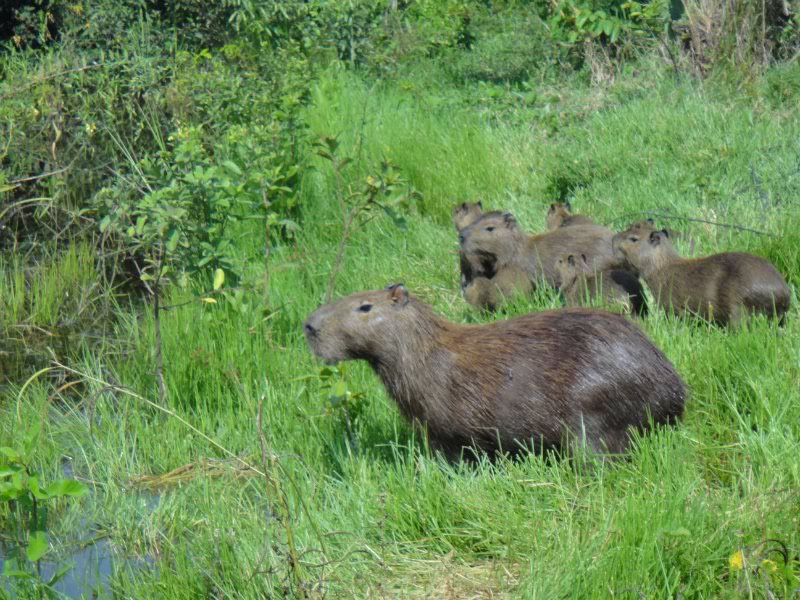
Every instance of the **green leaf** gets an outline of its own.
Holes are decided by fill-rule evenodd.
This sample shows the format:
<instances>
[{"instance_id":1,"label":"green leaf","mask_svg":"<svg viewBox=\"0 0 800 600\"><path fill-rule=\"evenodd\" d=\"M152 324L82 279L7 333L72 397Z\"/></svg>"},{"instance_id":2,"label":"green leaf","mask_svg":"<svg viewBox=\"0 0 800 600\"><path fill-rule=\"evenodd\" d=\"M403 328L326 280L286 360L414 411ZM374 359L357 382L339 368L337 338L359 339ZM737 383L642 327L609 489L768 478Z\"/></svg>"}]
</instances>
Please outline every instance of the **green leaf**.
<instances>
[{"instance_id":1,"label":"green leaf","mask_svg":"<svg viewBox=\"0 0 800 600\"><path fill-rule=\"evenodd\" d=\"M75 564L74 562L68 562L57 569L50 579L46 582L48 586L52 586L65 576L70 570L74 568Z\"/></svg>"},{"instance_id":2,"label":"green leaf","mask_svg":"<svg viewBox=\"0 0 800 600\"><path fill-rule=\"evenodd\" d=\"M407 224L406 220L393 209L391 207L384 205L379 205L386 215L390 217L396 227L403 231L407 231Z\"/></svg>"},{"instance_id":3,"label":"green leaf","mask_svg":"<svg viewBox=\"0 0 800 600\"><path fill-rule=\"evenodd\" d=\"M169 252L174 252L177 248L180 237L180 233L177 229L173 229L169 235L166 243L166 247Z\"/></svg>"},{"instance_id":4,"label":"green leaf","mask_svg":"<svg viewBox=\"0 0 800 600\"><path fill-rule=\"evenodd\" d=\"M333 157L327 150L320 148L321 149L317 149L317 154L322 157L330 161L333 161Z\"/></svg>"},{"instance_id":5,"label":"green leaf","mask_svg":"<svg viewBox=\"0 0 800 600\"><path fill-rule=\"evenodd\" d=\"M0 453L8 457L11 462L19 462L20 458L20 454L12 448L8 447L0 447Z\"/></svg>"},{"instance_id":6,"label":"green leaf","mask_svg":"<svg viewBox=\"0 0 800 600\"><path fill-rule=\"evenodd\" d=\"M65 496L76 497L80 497L86 494L88 490L87 486L75 480L59 480L48 485L44 490L52 497L60 497Z\"/></svg>"},{"instance_id":7,"label":"green leaf","mask_svg":"<svg viewBox=\"0 0 800 600\"><path fill-rule=\"evenodd\" d=\"M51 495L46 488L42 489L39 484L38 477L34 475L29 478L28 484L30 491L36 499L41 500L47 500L51 498Z\"/></svg>"},{"instance_id":8,"label":"green leaf","mask_svg":"<svg viewBox=\"0 0 800 600\"><path fill-rule=\"evenodd\" d=\"M35 422L28 430L25 435L23 442L23 449L25 456L30 456L32 453L37 443L39 438L40 426L38 422Z\"/></svg>"},{"instance_id":9,"label":"green leaf","mask_svg":"<svg viewBox=\"0 0 800 600\"><path fill-rule=\"evenodd\" d=\"M99 224L99 228L100 232L104 232L109 226L111 222L111 218L108 214L102 218L102 219Z\"/></svg>"},{"instance_id":10,"label":"green leaf","mask_svg":"<svg viewBox=\"0 0 800 600\"><path fill-rule=\"evenodd\" d=\"M28 546L26 552L28 559L32 562L36 562L46 554L49 548L45 532L37 531L30 536Z\"/></svg>"},{"instance_id":11,"label":"green leaf","mask_svg":"<svg viewBox=\"0 0 800 600\"><path fill-rule=\"evenodd\" d=\"M9 466L0 466L0 478L8 477L9 476L13 474L18 470L14 468Z\"/></svg>"},{"instance_id":12,"label":"green leaf","mask_svg":"<svg viewBox=\"0 0 800 600\"><path fill-rule=\"evenodd\" d=\"M214 273L213 286L213 290L219 290L224 283L225 277L225 273L221 268L217 268Z\"/></svg>"},{"instance_id":13,"label":"green leaf","mask_svg":"<svg viewBox=\"0 0 800 600\"><path fill-rule=\"evenodd\" d=\"M239 166L231 160L227 160L222 163L228 170L237 175L241 176L243 173Z\"/></svg>"}]
</instances>

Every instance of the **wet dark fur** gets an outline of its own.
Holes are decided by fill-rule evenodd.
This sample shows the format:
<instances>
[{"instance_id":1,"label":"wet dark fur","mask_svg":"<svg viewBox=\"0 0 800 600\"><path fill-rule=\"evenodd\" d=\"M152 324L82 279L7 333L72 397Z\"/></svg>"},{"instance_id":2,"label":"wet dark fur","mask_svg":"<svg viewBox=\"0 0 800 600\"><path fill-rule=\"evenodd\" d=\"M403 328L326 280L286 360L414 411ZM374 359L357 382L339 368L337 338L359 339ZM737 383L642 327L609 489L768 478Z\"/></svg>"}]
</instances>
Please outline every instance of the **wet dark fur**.
<instances>
[{"instance_id":1,"label":"wet dark fur","mask_svg":"<svg viewBox=\"0 0 800 600\"><path fill-rule=\"evenodd\" d=\"M524 449L563 449L569 436L581 438L594 450L621 453L628 449L631 430L647 431L651 419L654 424L672 424L681 416L688 390L670 362L633 323L621 316L597 310L569 309L536 313L483 325L460 325L438 317L427 305L409 296L402 285L352 295L318 309L305 322L305 333L312 352L330 362L357 359L368 361L407 418L425 425L431 446L456 461L465 447L473 445L488 452L504 451L515 454Z\"/></svg>"},{"instance_id":2,"label":"wet dark fur","mask_svg":"<svg viewBox=\"0 0 800 600\"><path fill-rule=\"evenodd\" d=\"M641 317L647 316L648 308L644 291L640 281L634 274L629 271L621 269L613 269L613 270L602 272L609 277L612 282L627 293L631 301L632 309L633 313Z\"/></svg>"}]
</instances>

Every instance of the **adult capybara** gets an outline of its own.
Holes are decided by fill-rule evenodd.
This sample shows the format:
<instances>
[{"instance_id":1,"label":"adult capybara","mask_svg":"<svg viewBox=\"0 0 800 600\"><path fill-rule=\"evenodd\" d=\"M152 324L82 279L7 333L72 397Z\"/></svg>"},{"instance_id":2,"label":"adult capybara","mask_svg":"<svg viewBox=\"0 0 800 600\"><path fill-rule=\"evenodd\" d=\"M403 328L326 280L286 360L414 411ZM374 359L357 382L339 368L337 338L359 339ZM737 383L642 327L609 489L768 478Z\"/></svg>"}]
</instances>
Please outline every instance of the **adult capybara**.
<instances>
[{"instance_id":1,"label":"adult capybara","mask_svg":"<svg viewBox=\"0 0 800 600\"><path fill-rule=\"evenodd\" d=\"M586 255L593 270L602 270L614 266L614 255L612 244L613 232L604 227L593 225L579 225L564 227L539 235L529 235L522 230L511 213L487 214L459 233L462 253L479 258L476 271L496 272L503 268L512 267L528 272L531 282L542 278L555 287L559 286L556 265L558 258L569 254Z\"/></svg>"},{"instance_id":2,"label":"adult capybara","mask_svg":"<svg viewBox=\"0 0 800 600\"><path fill-rule=\"evenodd\" d=\"M570 437L581 439L597 451L619 453L628 449L631 431L646 431L651 424L672 424L682 413L688 390L670 362L630 320L602 310L566 309L536 313L483 325L459 325L439 317L427 305L410 296L403 284L393 284L382 290L359 292L318 308L303 324L311 351L330 364L346 360L367 360L407 418L426 427L431 446L456 461L464 447L475 446L488 452L500 451L515 454L528 447L535 450L567 448Z\"/></svg>"},{"instance_id":3,"label":"adult capybara","mask_svg":"<svg viewBox=\"0 0 800 600\"><path fill-rule=\"evenodd\" d=\"M643 316L647 315L647 304L643 288L637 277L628 271L619 269L613 269L595 272L591 269L585 256L568 255L557 260L557 268L560 280L559 289L568 306L581 306L596 298L602 298L603 302L612 307L619 307L625 312Z\"/></svg>"},{"instance_id":4,"label":"adult capybara","mask_svg":"<svg viewBox=\"0 0 800 600\"><path fill-rule=\"evenodd\" d=\"M636 268L652 291L660 306L666 310L679 314L690 312L721 325L735 324L748 313L760 313L783 321L790 304L790 290L783 277L770 262L763 258L746 253L728 252L700 258L688 259L681 257L674 248L666 231L655 231L643 236L632 233L617 242L617 246L628 262Z\"/></svg>"},{"instance_id":5,"label":"adult capybara","mask_svg":"<svg viewBox=\"0 0 800 600\"><path fill-rule=\"evenodd\" d=\"M596 225L596 222L590 218L583 215L572 213L572 208L568 201L563 203L555 203L551 204L546 215L546 221L547 229L551 231L562 227L566 227L576 225Z\"/></svg>"}]
</instances>

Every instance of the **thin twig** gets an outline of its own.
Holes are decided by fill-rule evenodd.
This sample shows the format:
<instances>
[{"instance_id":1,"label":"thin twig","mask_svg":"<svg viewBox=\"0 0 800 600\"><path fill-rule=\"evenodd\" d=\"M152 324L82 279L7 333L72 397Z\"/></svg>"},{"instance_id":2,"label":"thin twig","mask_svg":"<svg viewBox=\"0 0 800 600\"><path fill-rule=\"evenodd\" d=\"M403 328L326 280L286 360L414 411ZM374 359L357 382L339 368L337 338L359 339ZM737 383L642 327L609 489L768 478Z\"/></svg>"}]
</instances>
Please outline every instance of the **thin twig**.
<instances>
[{"instance_id":1,"label":"thin twig","mask_svg":"<svg viewBox=\"0 0 800 600\"><path fill-rule=\"evenodd\" d=\"M52 79L65 75L76 73L107 66L115 66L119 64L122 64L127 61L117 61L113 63L95 63L81 67L61 71L35 79L26 85L21 87L11 89L6 93L0 96L0 101L1 101L18 94L24 92L34 86Z\"/></svg>"},{"instance_id":2,"label":"thin twig","mask_svg":"<svg viewBox=\"0 0 800 600\"><path fill-rule=\"evenodd\" d=\"M776 234L755 229L735 224L730 224L717 222L701 219L666 213L662 213L653 211L641 211L639 212L627 213L615 218L611 220L612 224L632 217L645 216L650 216L667 219L671 219L708 224L719 227L731 228L738 230L771 237L777 237Z\"/></svg>"},{"instance_id":3,"label":"thin twig","mask_svg":"<svg viewBox=\"0 0 800 600\"><path fill-rule=\"evenodd\" d=\"M276 475L276 462L273 455L272 460L268 460L266 439L263 430L263 408L265 397L263 394L259 400L257 412L257 425L259 442L261 450L262 466L267 487L267 492L272 491L279 497L283 515L283 524L287 538L287 545L289 556L289 571L300 593L301 597L305 596L301 567L294 538L294 533L291 522L292 517L288 499Z\"/></svg>"},{"instance_id":4,"label":"thin twig","mask_svg":"<svg viewBox=\"0 0 800 600\"><path fill-rule=\"evenodd\" d=\"M163 247L159 247L159 259L157 268L158 270L155 280L153 292L153 306L155 337L155 345L156 376L157 378L159 402L166 407L166 388L164 379L160 311L160 299L162 275L165 255Z\"/></svg>"},{"instance_id":5,"label":"thin twig","mask_svg":"<svg viewBox=\"0 0 800 600\"><path fill-rule=\"evenodd\" d=\"M72 164L76 161L74 159L71 164L61 169L54 171L43 173L39 175L22 178L8 181L8 184L15 185L26 182L33 181L41 179L62 173L68 171Z\"/></svg>"}]
</instances>

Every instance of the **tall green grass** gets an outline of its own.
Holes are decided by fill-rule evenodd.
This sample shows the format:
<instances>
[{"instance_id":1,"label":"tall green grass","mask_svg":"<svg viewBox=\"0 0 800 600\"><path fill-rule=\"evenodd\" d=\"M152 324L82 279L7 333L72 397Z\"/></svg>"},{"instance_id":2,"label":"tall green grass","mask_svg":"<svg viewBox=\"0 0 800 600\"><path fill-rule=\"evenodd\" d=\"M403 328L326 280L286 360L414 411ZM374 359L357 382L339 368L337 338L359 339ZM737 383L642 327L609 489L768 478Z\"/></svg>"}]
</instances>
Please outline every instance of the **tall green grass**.
<instances>
[{"instance_id":1,"label":"tall green grass","mask_svg":"<svg viewBox=\"0 0 800 600\"><path fill-rule=\"evenodd\" d=\"M114 323L117 345L97 349L84 345L71 365L89 378L62 401L41 378L23 392L9 390L0 409L0 434L5 439L36 420L45 423L37 467L52 475L69 462L76 474L93 484L93 494L78 505L56 506L52 536L63 552L90 526L109 536L117 558L112 594L128 597L267 597L281 594L338 597L533 597L540 598L681 597L689 598L765 596L766 579L752 570L764 559L753 548L771 537L800 552L800 393L800 325L795 307L784 329L757 318L737 332L670 318L656 310L641 325L677 366L692 392L679 426L642 437L628 460L603 465L533 456L517 461L452 467L431 456L421 435L409 427L366 364L345 364L346 387L365 396L345 410L332 404L302 336L301 320L321 302L339 234L332 176L320 160L303 180L303 224L297 243L274 252L270 289L277 312L264 312L258 291L248 292L246 306L198 302L176 292L162 320L169 415L140 398L155 398L153 321L150 312L120 311ZM459 296L455 234L448 221L450 204L472 197L515 212L530 231L542 230L545 205L566 185L578 210L619 225L648 210L734 223L776 233L775 239L696 223L669 222L698 238L700 254L739 248L764 250L795 282L800 242L787 224L795 209L786 202L796 192L797 122L795 116L757 107L744 96L664 79L646 82L652 92L628 100L618 95L631 81L607 90L581 90L596 109L573 117L554 135L535 128L487 121L472 110L447 103L437 109L437 94L364 83L350 75L331 73L318 86L306 119L314 135L339 134L344 150L363 157L345 175L354 186L385 154L423 191L424 201L404 232L385 219L375 219L356 232L345 255L336 295L401 281L443 315L460 322L499 319L471 311ZM254 227L236 249L259 271L260 228ZM24 307L19 277L9 267L2 279L8 306ZM553 306L554 298L543 296L512 304L505 316ZM22 310L52 315L56 284L46 294ZM787 598L798 583L767 574L771 593ZM289 534L301 554L295 579L290 576ZM125 568L125 557L154 558L155 568ZM158 478L183 466L196 470L171 484ZM744 549L746 569L731 567L730 558ZM751 166L769 198L764 202L752 181ZM267 475L245 469L219 446Z\"/></svg>"}]
</instances>

